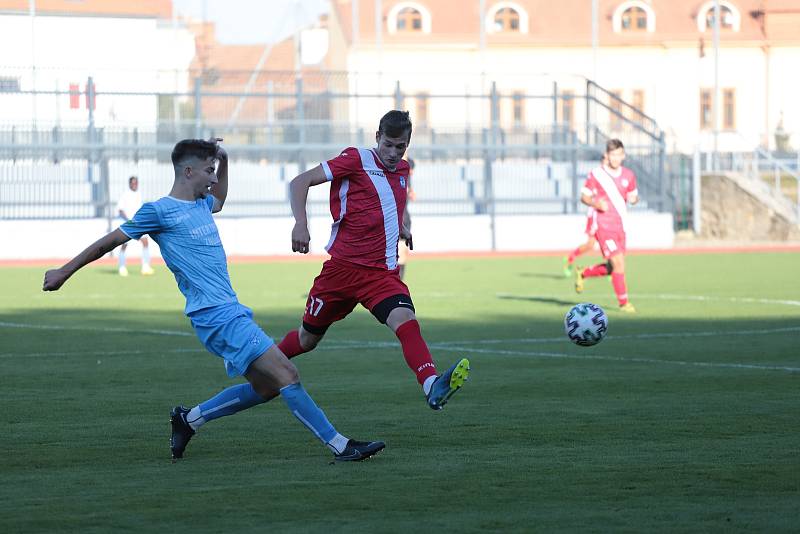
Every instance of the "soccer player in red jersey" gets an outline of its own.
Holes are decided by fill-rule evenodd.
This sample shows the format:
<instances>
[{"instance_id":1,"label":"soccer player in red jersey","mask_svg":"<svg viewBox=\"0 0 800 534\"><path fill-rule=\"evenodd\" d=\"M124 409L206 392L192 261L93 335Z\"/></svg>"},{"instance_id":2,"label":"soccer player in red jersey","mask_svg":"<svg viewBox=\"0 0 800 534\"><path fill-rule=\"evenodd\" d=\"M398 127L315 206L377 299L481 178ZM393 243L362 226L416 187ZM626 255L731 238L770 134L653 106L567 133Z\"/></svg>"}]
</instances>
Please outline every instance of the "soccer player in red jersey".
<instances>
[{"instance_id":1,"label":"soccer player in red jersey","mask_svg":"<svg viewBox=\"0 0 800 534\"><path fill-rule=\"evenodd\" d=\"M631 313L637 311L628 299L625 277L625 267L624 256L626 249L627 204L635 204L639 201L635 174L629 169L622 166L625 156L624 144L618 139L610 139L606 145L607 162L590 172L581 193L581 202L596 210L597 224L596 237L606 262L583 269L576 269L575 278L575 288L578 293L584 291L584 278L611 275L612 283L621 311Z\"/></svg>"},{"instance_id":2,"label":"soccer player in red jersey","mask_svg":"<svg viewBox=\"0 0 800 534\"><path fill-rule=\"evenodd\" d=\"M587 217L586 226L584 232L587 237L586 241L573 250L565 259L564 272L565 277L573 276L574 263L576 258L581 255L593 250L597 242L595 235L597 227L596 211L590 206L587 211ZM604 153L601 160L601 166L606 164L607 160L606 154Z\"/></svg>"},{"instance_id":3,"label":"soccer player in red jersey","mask_svg":"<svg viewBox=\"0 0 800 534\"><path fill-rule=\"evenodd\" d=\"M428 404L431 408L439 411L468 378L469 361L464 357L439 376L428 347L422 336L408 288L400 278L398 264L398 242L401 238L413 250L411 233L402 223L408 192L409 164L402 158L410 142L412 125L408 112L392 110L381 118L376 136L377 145L373 149L349 147L333 158L297 176L290 184L291 207L296 222L291 235L293 252L308 253L310 238L307 222L306 204L309 187L330 182L330 209L333 219L331 235L326 249L332 258L324 263L309 292L306 309L300 327L287 333L278 346L289 358L313 350L322 339L330 325L346 317L359 304L370 310L377 320L391 329L399 339L405 360L421 385Z\"/></svg>"}]
</instances>

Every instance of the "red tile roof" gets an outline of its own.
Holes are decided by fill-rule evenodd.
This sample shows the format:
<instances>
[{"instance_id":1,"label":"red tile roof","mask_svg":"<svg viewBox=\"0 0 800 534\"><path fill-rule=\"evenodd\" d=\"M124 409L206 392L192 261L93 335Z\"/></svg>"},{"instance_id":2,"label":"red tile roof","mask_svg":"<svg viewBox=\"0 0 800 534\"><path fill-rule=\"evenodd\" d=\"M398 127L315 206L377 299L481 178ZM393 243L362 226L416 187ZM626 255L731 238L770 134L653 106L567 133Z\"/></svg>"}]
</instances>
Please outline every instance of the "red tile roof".
<instances>
[{"instance_id":1,"label":"red tile roof","mask_svg":"<svg viewBox=\"0 0 800 534\"><path fill-rule=\"evenodd\" d=\"M35 6L37 14L78 15L134 16L141 17L172 18L172 0L166 0L36 0ZM29 0L0 0L0 12L29 12Z\"/></svg>"}]
</instances>

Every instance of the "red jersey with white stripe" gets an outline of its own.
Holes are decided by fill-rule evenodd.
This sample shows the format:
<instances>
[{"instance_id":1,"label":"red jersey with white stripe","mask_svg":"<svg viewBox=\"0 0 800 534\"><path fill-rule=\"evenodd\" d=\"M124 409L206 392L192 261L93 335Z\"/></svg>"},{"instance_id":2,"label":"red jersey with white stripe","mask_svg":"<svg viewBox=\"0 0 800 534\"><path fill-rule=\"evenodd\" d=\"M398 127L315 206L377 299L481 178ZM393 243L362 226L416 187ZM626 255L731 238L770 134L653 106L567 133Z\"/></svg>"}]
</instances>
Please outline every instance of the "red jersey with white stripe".
<instances>
[{"instance_id":1,"label":"red jersey with white stripe","mask_svg":"<svg viewBox=\"0 0 800 534\"><path fill-rule=\"evenodd\" d=\"M326 249L332 257L368 267L392 270L397 269L397 248L404 209L406 204L409 172L409 165L405 160L401 160L394 171L387 170L373 149L348 147L338 156L321 164L330 184L330 210L334 220L330 239Z\"/></svg>"},{"instance_id":2,"label":"red jersey with white stripe","mask_svg":"<svg viewBox=\"0 0 800 534\"><path fill-rule=\"evenodd\" d=\"M627 217L627 200L630 194L638 194L635 174L629 168L620 167L617 176L612 175L613 171L604 166L600 166L590 171L581 193L590 195L596 200L604 199L608 207L604 212L596 210L597 229L609 231L625 231L625 221Z\"/></svg>"}]
</instances>

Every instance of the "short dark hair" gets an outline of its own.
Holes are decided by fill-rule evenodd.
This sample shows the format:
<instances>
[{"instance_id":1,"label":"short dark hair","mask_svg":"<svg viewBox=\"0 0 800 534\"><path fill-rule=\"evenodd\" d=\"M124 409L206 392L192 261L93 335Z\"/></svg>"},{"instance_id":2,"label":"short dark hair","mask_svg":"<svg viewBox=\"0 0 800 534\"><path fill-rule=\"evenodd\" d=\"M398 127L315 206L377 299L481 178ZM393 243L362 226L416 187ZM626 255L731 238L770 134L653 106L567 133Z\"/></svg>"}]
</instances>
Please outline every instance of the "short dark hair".
<instances>
[{"instance_id":1,"label":"short dark hair","mask_svg":"<svg viewBox=\"0 0 800 534\"><path fill-rule=\"evenodd\" d=\"M408 111L392 110L385 114L380 120L378 132L383 134L389 137L396 138L402 137L407 132L409 142L410 141L412 130L412 123L410 119L410 115Z\"/></svg>"},{"instance_id":2,"label":"short dark hair","mask_svg":"<svg viewBox=\"0 0 800 534\"><path fill-rule=\"evenodd\" d=\"M130 183L134 180L137 180L138 182L138 177L134 175L130 176L128 181L130 185Z\"/></svg>"},{"instance_id":3,"label":"short dark hair","mask_svg":"<svg viewBox=\"0 0 800 534\"><path fill-rule=\"evenodd\" d=\"M612 138L607 141L606 146L606 151L607 153L620 148L624 148L622 141L617 138Z\"/></svg>"},{"instance_id":4,"label":"short dark hair","mask_svg":"<svg viewBox=\"0 0 800 534\"><path fill-rule=\"evenodd\" d=\"M201 139L184 139L177 143L174 148L171 155L172 162L175 167L179 166L183 161L189 157L195 157L202 160L206 159L210 157L215 157L217 152L217 146L213 142Z\"/></svg>"}]
</instances>

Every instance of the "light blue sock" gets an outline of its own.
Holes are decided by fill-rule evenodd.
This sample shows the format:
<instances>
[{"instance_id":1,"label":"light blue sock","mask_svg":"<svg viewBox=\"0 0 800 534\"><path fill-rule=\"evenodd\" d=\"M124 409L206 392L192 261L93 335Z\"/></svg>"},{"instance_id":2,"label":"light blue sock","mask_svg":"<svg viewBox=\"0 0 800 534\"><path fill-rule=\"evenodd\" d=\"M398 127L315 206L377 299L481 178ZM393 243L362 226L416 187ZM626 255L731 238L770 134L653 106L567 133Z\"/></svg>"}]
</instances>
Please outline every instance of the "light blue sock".
<instances>
[{"instance_id":1,"label":"light blue sock","mask_svg":"<svg viewBox=\"0 0 800 534\"><path fill-rule=\"evenodd\" d=\"M125 266L126 262L126 250L124 249L120 249L118 261L118 265L120 268Z\"/></svg>"},{"instance_id":2,"label":"light blue sock","mask_svg":"<svg viewBox=\"0 0 800 534\"><path fill-rule=\"evenodd\" d=\"M326 417L324 413L314 402L299 382L284 387L280 390L281 396L295 417L299 420L317 436L323 443L327 444L337 437L338 433Z\"/></svg>"},{"instance_id":3,"label":"light blue sock","mask_svg":"<svg viewBox=\"0 0 800 534\"><path fill-rule=\"evenodd\" d=\"M146 266L150 266L150 251L149 246L145 246L147 247L143 247L142 254L142 264Z\"/></svg>"},{"instance_id":4,"label":"light blue sock","mask_svg":"<svg viewBox=\"0 0 800 534\"><path fill-rule=\"evenodd\" d=\"M207 422L222 417L232 415L267 401L256 393L250 383L241 383L227 388L215 396L201 403L190 411L186 417L187 423L195 430Z\"/></svg>"}]
</instances>

